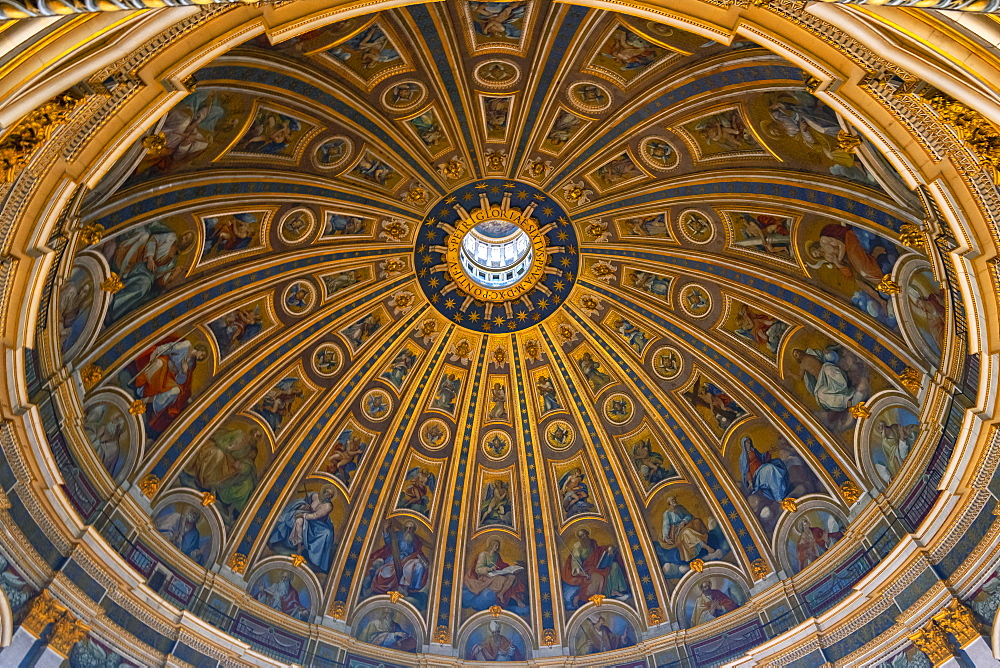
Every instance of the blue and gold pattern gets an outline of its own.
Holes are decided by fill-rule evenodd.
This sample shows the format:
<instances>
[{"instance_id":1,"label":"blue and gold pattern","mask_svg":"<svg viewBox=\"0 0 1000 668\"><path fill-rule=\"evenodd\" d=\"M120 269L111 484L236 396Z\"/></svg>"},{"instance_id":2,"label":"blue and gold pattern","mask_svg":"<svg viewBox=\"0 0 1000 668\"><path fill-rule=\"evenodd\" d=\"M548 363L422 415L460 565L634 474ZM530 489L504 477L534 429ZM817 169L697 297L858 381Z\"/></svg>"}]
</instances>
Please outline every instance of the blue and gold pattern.
<instances>
[{"instance_id":1,"label":"blue and gold pattern","mask_svg":"<svg viewBox=\"0 0 1000 668\"><path fill-rule=\"evenodd\" d=\"M50 438L56 459L81 472L70 491L94 514L104 498L128 504L139 547L126 556L146 572L159 562L179 574L189 600L219 600L240 638L266 653L285 640L296 663L347 650L408 666L414 653L532 660L608 652L601 665L634 665L651 645L681 647L689 624L724 638L745 629L762 638L759 600L721 585L723 576L787 605L845 566L846 544L863 538L848 520L865 497L912 483L928 430L919 429L939 401L899 380L906 368L924 379L953 374L952 287L938 282L939 256L896 242L902 228L925 219L918 201L889 193L892 172L836 152L831 113L803 89L800 70L757 45L719 45L675 28L584 7L541 1L414 5L354 19L271 45L268 38L243 45L198 71L199 87L163 119L168 150L147 157L80 218L107 229L102 242L81 244L54 289L53 344L41 348L45 374L83 381L58 395L64 434ZM496 223L494 241L526 240L498 277L463 273L463 240L483 223ZM792 529L827 517L829 554L798 553ZM707 594L703 582L729 602L693 617L681 603ZM260 171L230 149L254 127ZM712 148L712 172L705 172L685 137ZM741 98L739 114L720 113L717 90ZM779 592L767 576L801 563ZM113 270L124 285L114 294L97 290ZM808 125L822 141L808 147L793 131ZM278 90L283 111L255 113ZM282 116L310 124L289 139Z\"/></svg>"},{"instance_id":2,"label":"blue and gold pattern","mask_svg":"<svg viewBox=\"0 0 1000 668\"><path fill-rule=\"evenodd\" d=\"M419 283L427 298L440 313L462 327L480 332L497 334L521 331L542 322L558 309L570 293L578 275L579 258L575 228L559 202L535 186L515 180L485 179L452 191L434 205L418 230L414 259ZM473 295L456 288L453 272L462 272L461 267L449 259L446 251L451 237L463 218L483 207L484 203L507 210L528 211L545 251L540 277L529 289L503 301L478 299Z\"/></svg>"}]
</instances>

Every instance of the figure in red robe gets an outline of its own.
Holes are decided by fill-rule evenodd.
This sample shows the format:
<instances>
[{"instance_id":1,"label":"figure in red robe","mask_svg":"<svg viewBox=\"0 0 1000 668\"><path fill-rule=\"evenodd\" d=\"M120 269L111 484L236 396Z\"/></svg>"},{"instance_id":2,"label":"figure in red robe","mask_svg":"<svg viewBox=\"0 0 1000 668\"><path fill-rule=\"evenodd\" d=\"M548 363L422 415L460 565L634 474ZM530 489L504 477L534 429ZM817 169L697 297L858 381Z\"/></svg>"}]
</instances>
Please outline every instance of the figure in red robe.
<instances>
[{"instance_id":1,"label":"figure in red robe","mask_svg":"<svg viewBox=\"0 0 1000 668\"><path fill-rule=\"evenodd\" d=\"M698 584L699 595L695 600L695 606L692 613L691 626L697 626L739 608L739 604L728 595L720 590L713 588L707 579Z\"/></svg>"},{"instance_id":2,"label":"figure in red robe","mask_svg":"<svg viewBox=\"0 0 1000 668\"><path fill-rule=\"evenodd\" d=\"M191 385L194 371L198 362L208 358L209 352L205 344L193 344L190 340L170 337L161 341L138 357L127 369L134 374L127 383L134 388L135 395L147 405L146 420L148 436L154 438L167 429L172 422L187 405L192 396Z\"/></svg>"}]
</instances>

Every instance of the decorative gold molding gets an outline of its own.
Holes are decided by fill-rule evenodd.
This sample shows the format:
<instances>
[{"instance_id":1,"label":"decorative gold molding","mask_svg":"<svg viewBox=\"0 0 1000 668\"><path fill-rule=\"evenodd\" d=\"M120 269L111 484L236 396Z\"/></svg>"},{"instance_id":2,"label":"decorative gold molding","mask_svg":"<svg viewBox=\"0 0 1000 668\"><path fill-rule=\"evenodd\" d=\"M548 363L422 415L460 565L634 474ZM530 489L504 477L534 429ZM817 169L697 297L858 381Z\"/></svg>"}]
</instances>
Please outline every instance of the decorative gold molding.
<instances>
[{"instance_id":1,"label":"decorative gold molding","mask_svg":"<svg viewBox=\"0 0 1000 668\"><path fill-rule=\"evenodd\" d=\"M247 555L238 552L230 555L229 559L227 561L228 567L238 574L244 574L248 564L248 559Z\"/></svg>"},{"instance_id":2,"label":"decorative gold molding","mask_svg":"<svg viewBox=\"0 0 1000 668\"><path fill-rule=\"evenodd\" d=\"M921 386L922 374L916 370L910 367L908 367L902 371L899 376L900 383L910 392L915 394L919 391Z\"/></svg>"},{"instance_id":3,"label":"decorative gold molding","mask_svg":"<svg viewBox=\"0 0 1000 668\"><path fill-rule=\"evenodd\" d=\"M960 140L964 142L990 172L995 182L1000 183L1000 131L988 120L978 112L942 93L937 93L926 100L943 122L952 128ZM999 4L997 0L991 2Z\"/></svg>"},{"instance_id":4,"label":"decorative gold molding","mask_svg":"<svg viewBox=\"0 0 1000 668\"><path fill-rule=\"evenodd\" d=\"M444 625L438 625L435 631L434 638L434 642L441 644L446 644L450 642L450 631L448 626Z\"/></svg>"},{"instance_id":5,"label":"decorative gold molding","mask_svg":"<svg viewBox=\"0 0 1000 668\"><path fill-rule=\"evenodd\" d=\"M499 617L503 610L503 608L499 605L493 605L489 607L490 614L495 618Z\"/></svg>"},{"instance_id":6,"label":"decorative gold molding","mask_svg":"<svg viewBox=\"0 0 1000 668\"><path fill-rule=\"evenodd\" d=\"M842 496L846 502L850 505L856 502L860 497L863 491L852 481L849 480L842 483L839 488Z\"/></svg>"},{"instance_id":7,"label":"decorative gold molding","mask_svg":"<svg viewBox=\"0 0 1000 668\"><path fill-rule=\"evenodd\" d=\"M887 295L895 295L901 292L900 286L893 280L889 274L883 276L881 282L876 287L877 290Z\"/></svg>"},{"instance_id":8,"label":"decorative gold molding","mask_svg":"<svg viewBox=\"0 0 1000 668\"><path fill-rule=\"evenodd\" d=\"M149 498L152 498L156 493L160 484L160 479L155 474L148 474L139 481L138 485L143 494Z\"/></svg>"},{"instance_id":9,"label":"decorative gold molding","mask_svg":"<svg viewBox=\"0 0 1000 668\"><path fill-rule=\"evenodd\" d=\"M908 7L924 9L949 10L954 10L972 12L992 13L1000 10L1000 0L893 0L892 7ZM827 3L840 4L869 5L882 5L887 4L885 0L820 0Z\"/></svg>"},{"instance_id":10,"label":"decorative gold molding","mask_svg":"<svg viewBox=\"0 0 1000 668\"><path fill-rule=\"evenodd\" d=\"M42 145L59 125L65 122L82 99L63 93L28 114L9 131L0 143L0 178L7 182L13 181L16 173L28 163L38 147ZM3 15L11 6L0 0L0 18L11 18Z\"/></svg>"},{"instance_id":11,"label":"decorative gold molding","mask_svg":"<svg viewBox=\"0 0 1000 668\"><path fill-rule=\"evenodd\" d=\"M852 406L849 407L849 411L852 417L859 419L867 418L871 416L871 411L864 402L860 402Z\"/></svg>"},{"instance_id":12,"label":"decorative gold molding","mask_svg":"<svg viewBox=\"0 0 1000 668\"><path fill-rule=\"evenodd\" d=\"M40 18L63 15L101 13L106 12L123 12L123 6L112 2L61 2L54 0L24 0L20 2L9 0L0 0L0 21ZM167 7L185 7L190 5L186 3L165 2L161 0L129 0L129 4L124 9L129 10L155 9ZM193 4L197 5L216 4L227 5L250 4L262 4L265 0L196 0Z\"/></svg>"},{"instance_id":13,"label":"decorative gold molding","mask_svg":"<svg viewBox=\"0 0 1000 668\"><path fill-rule=\"evenodd\" d=\"M121 290L125 285L117 273L111 272L109 276L100 284L101 290L113 294Z\"/></svg>"},{"instance_id":14,"label":"decorative gold molding","mask_svg":"<svg viewBox=\"0 0 1000 668\"><path fill-rule=\"evenodd\" d=\"M752 561L750 565L751 574L755 580L760 580L765 578L770 573L770 569L766 561L762 558L759 558Z\"/></svg>"}]
</instances>

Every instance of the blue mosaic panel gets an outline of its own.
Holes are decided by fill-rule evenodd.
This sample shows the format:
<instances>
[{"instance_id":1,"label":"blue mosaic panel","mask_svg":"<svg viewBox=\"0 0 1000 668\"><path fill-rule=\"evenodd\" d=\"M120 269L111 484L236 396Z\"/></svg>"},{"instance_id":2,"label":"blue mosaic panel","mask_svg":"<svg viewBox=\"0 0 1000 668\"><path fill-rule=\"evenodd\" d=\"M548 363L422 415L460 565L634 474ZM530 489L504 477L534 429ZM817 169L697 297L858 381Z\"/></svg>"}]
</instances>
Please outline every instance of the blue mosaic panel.
<instances>
[{"instance_id":1,"label":"blue mosaic panel","mask_svg":"<svg viewBox=\"0 0 1000 668\"><path fill-rule=\"evenodd\" d=\"M281 472L269 489L267 496L259 507L244 536L237 551L248 555L255 538L267 538L261 535L264 524L294 472L297 464L305 458L308 451L320 436L321 432L334 418L342 404L350 397L353 390L374 364L382 360L384 355L397 340L396 336L389 336L379 349L371 353L350 380L330 402L322 413L316 412L317 417L309 431L300 441L287 466ZM412 326L419 316L424 313L427 306L416 310L396 331L405 331ZM364 513L370 521L370 513L367 509ZM355 305L350 305L345 310L351 310ZM400 279L394 286L404 280Z\"/></svg>"},{"instance_id":2,"label":"blue mosaic panel","mask_svg":"<svg viewBox=\"0 0 1000 668\"><path fill-rule=\"evenodd\" d=\"M537 471L537 463L528 411L521 409L521 435L524 445L527 468L529 472L528 485L531 502L532 532L535 537L535 561L539 569L538 587L541 603L543 628L553 628L552 589L543 518L541 510L541 501ZM513 364L519 397L527 397L521 365L521 359L516 337L512 336L511 340L513 351Z\"/></svg>"},{"instance_id":3,"label":"blue mosaic panel","mask_svg":"<svg viewBox=\"0 0 1000 668\"><path fill-rule=\"evenodd\" d=\"M344 602L356 575L356 572L366 537L373 524L372 520L382 494L382 486L388 475L395 457L399 450L404 436L424 395L424 391L454 329L451 325L446 333L440 337L440 341L418 385L412 390L411 399L408 404L383 461L379 467L376 478L377 482L369 493L362 510L360 520L352 539L348 555L336 589L335 600ZM371 360L381 360L385 350L373 355Z\"/></svg>"},{"instance_id":4,"label":"blue mosaic panel","mask_svg":"<svg viewBox=\"0 0 1000 668\"><path fill-rule=\"evenodd\" d=\"M471 443L471 436L478 404L479 391L487 347L488 336L484 336L482 340L471 392L469 410L462 438L458 469L448 523L448 534L442 571L441 591L437 621L438 626L449 626L452 593L455 582L455 559L459 522L461 514Z\"/></svg>"},{"instance_id":5,"label":"blue mosaic panel","mask_svg":"<svg viewBox=\"0 0 1000 668\"><path fill-rule=\"evenodd\" d=\"M291 92L328 108L349 119L386 145L391 154L405 160L410 167L420 174L431 188L437 188L435 177L425 169L424 164L412 157L412 151L401 145L374 120L358 112L346 102L331 92L317 87L303 80L295 78L287 73L267 69L262 65L256 66L250 63L240 63L205 67L199 70L194 75L202 87L210 82L232 82L247 83Z\"/></svg>"},{"instance_id":6,"label":"blue mosaic panel","mask_svg":"<svg viewBox=\"0 0 1000 668\"><path fill-rule=\"evenodd\" d=\"M567 369L561 355L556 354L556 347L544 327L540 331L559 370L581 415L585 427L602 466L604 475L616 506L614 510L630 542L628 546L639 577L639 583L647 609L661 608L646 555L637 539L638 530L625 499L622 484L617 478L610 464L608 453L591 417L587 405L581 396L571 375Z\"/></svg>"}]
</instances>

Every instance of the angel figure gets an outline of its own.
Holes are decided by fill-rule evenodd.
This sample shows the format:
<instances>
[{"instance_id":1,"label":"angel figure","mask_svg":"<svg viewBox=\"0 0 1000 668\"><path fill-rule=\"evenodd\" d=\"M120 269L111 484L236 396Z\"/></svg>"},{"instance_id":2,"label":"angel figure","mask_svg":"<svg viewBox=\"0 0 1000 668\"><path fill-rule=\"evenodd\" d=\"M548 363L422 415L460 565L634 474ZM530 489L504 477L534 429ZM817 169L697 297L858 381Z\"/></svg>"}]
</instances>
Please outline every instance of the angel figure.
<instances>
[{"instance_id":1,"label":"angel figure","mask_svg":"<svg viewBox=\"0 0 1000 668\"><path fill-rule=\"evenodd\" d=\"M398 508L406 509L426 515L428 512L436 485L436 477L433 471L425 467L414 467L409 470L404 481L397 504Z\"/></svg>"}]
</instances>

